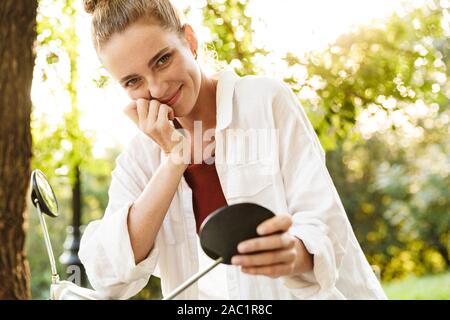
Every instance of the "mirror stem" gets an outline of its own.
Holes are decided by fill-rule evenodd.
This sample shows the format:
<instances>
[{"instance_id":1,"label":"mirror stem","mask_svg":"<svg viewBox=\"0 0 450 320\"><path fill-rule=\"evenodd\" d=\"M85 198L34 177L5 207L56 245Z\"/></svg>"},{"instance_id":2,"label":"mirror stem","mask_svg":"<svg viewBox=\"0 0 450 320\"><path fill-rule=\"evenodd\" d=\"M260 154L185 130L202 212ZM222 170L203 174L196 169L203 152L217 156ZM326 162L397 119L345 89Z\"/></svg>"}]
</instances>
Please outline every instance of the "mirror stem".
<instances>
[{"instance_id":1,"label":"mirror stem","mask_svg":"<svg viewBox=\"0 0 450 320\"><path fill-rule=\"evenodd\" d=\"M171 300L190 286L204 275L214 268L223 261L223 257L219 257L218 259L214 261L215 262L203 270L194 275L164 298L163 300Z\"/></svg>"},{"instance_id":2,"label":"mirror stem","mask_svg":"<svg viewBox=\"0 0 450 320\"><path fill-rule=\"evenodd\" d=\"M40 223L43 230L43 234L46 246L47 251L49 258L51 266L52 278L52 284L55 284L59 282L59 276L57 272L56 265L52 248L44 216L41 211L40 206L38 201L36 201L36 206L38 210Z\"/></svg>"}]
</instances>

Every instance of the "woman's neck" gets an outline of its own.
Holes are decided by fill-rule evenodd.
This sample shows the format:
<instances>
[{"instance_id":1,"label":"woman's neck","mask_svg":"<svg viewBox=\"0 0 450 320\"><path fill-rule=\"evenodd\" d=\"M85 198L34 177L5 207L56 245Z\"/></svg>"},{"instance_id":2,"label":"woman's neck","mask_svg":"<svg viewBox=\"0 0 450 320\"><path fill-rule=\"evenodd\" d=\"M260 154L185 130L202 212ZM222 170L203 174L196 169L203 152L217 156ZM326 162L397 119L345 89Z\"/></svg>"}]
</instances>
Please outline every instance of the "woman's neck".
<instances>
[{"instance_id":1,"label":"woman's neck","mask_svg":"<svg viewBox=\"0 0 450 320\"><path fill-rule=\"evenodd\" d=\"M201 79L201 83L199 95L197 100L192 110L188 115L178 118L177 119L183 128L191 132L194 130L194 121L201 121L202 130L204 131L208 129L216 128L216 89L218 80L211 78L206 77L202 71Z\"/></svg>"}]
</instances>

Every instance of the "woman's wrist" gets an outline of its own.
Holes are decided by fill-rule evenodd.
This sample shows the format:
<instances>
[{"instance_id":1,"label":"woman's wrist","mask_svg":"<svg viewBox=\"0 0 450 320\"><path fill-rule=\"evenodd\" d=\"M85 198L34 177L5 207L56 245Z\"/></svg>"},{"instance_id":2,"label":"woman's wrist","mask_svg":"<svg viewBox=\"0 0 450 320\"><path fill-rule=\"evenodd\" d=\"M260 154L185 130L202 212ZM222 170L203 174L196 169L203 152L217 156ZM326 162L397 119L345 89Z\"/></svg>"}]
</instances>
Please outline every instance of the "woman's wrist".
<instances>
[{"instance_id":1,"label":"woman's wrist","mask_svg":"<svg viewBox=\"0 0 450 320\"><path fill-rule=\"evenodd\" d=\"M163 157L163 161L166 165L171 167L174 171L181 170L183 173L188 166L190 160L177 153L165 153Z\"/></svg>"},{"instance_id":2,"label":"woman's wrist","mask_svg":"<svg viewBox=\"0 0 450 320\"><path fill-rule=\"evenodd\" d=\"M163 151L165 159L177 167L186 169L190 163L191 159L190 149L190 145L184 137L174 145L167 148L161 148Z\"/></svg>"},{"instance_id":3,"label":"woman's wrist","mask_svg":"<svg viewBox=\"0 0 450 320\"><path fill-rule=\"evenodd\" d=\"M296 260L294 268L294 274L298 274L308 272L312 270L313 270L314 262L314 256L310 253L308 251L302 240L297 237L293 237L296 239L295 250L296 248Z\"/></svg>"}]
</instances>

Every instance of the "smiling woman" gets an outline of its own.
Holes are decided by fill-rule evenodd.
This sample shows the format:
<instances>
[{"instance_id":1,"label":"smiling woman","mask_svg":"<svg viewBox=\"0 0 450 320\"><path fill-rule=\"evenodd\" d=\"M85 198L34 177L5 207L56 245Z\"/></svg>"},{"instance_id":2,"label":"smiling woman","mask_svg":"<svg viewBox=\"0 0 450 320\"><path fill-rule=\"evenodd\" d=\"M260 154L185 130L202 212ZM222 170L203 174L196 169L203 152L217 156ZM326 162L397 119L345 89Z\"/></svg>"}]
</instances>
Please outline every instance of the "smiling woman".
<instances>
[{"instance_id":1,"label":"smiling woman","mask_svg":"<svg viewBox=\"0 0 450 320\"><path fill-rule=\"evenodd\" d=\"M169 0L143 0L127 1L85 0L86 10L93 14L92 33L98 56L115 80L121 84L131 101L125 109L125 113L141 131L118 157L109 192L109 203L103 218L88 225L82 238L79 255L94 289L114 298L130 298L145 286L152 273L161 277L162 292L165 296L197 271L212 262L199 247L196 229L209 214L224 206L245 202L257 203L275 212L275 216L262 222L256 229L258 237L241 242L237 247L238 254L231 259L232 265L221 265L177 297L184 299L301 299L386 298L359 246L325 165L324 153L308 119L291 90L282 81L262 76L237 76L233 71L222 71L212 76L206 76L197 58L198 42L194 29L187 23L182 23L176 10ZM277 140L264 155L256 153L246 158L246 143L235 142L236 134L246 142L248 132L268 132L277 131ZM244 155L242 164L228 161L229 155ZM200 163L195 162L200 155Z\"/></svg>"},{"instance_id":2,"label":"smiling woman","mask_svg":"<svg viewBox=\"0 0 450 320\"><path fill-rule=\"evenodd\" d=\"M144 19L135 23L119 34L114 35L111 39L98 50L100 59L111 74L123 87L132 100L145 99L150 101L155 99L164 104L169 105L177 117L182 117L188 115L192 109L199 110L195 103L202 108L210 108L204 99L196 100L199 93L202 79L206 80L206 89L214 89L213 82L202 76L194 57L198 47L194 32L190 26L186 25L182 27L182 35L173 32L167 33L164 28L156 24L149 24Z\"/></svg>"}]
</instances>

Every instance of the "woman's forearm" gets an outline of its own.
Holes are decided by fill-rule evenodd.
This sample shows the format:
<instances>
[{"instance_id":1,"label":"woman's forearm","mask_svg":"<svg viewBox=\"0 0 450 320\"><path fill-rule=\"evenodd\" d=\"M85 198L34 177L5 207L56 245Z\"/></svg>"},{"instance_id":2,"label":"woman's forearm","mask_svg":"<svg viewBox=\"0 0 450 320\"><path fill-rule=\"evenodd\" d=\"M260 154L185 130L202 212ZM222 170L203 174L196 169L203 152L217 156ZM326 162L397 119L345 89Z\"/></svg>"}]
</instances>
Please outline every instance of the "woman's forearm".
<instances>
[{"instance_id":1,"label":"woman's forearm","mask_svg":"<svg viewBox=\"0 0 450 320\"><path fill-rule=\"evenodd\" d=\"M154 174L142 193L136 200L130 210L128 216L128 230L136 264L137 264L146 258L153 247L156 236L161 226L168 209L179 184L181 178L188 164L173 162L170 158L166 158Z\"/></svg>"}]
</instances>

